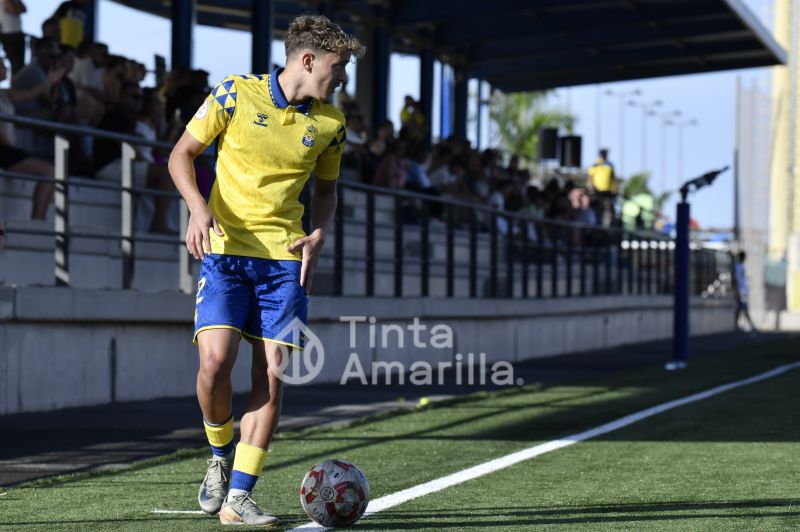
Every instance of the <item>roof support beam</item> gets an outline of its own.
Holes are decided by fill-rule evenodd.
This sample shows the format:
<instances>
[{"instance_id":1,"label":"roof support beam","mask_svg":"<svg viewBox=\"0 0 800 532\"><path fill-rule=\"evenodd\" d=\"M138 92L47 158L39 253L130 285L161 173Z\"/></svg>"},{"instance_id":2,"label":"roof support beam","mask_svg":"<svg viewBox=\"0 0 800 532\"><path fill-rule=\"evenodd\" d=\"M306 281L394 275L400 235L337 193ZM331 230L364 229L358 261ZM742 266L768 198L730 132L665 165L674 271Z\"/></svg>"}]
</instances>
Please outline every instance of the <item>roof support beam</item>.
<instances>
[{"instance_id":1,"label":"roof support beam","mask_svg":"<svg viewBox=\"0 0 800 532\"><path fill-rule=\"evenodd\" d=\"M251 24L252 26L252 67L251 71L254 73L268 73L272 71L271 54L273 35L274 8L272 0L251 0L252 12Z\"/></svg>"},{"instance_id":2,"label":"roof support beam","mask_svg":"<svg viewBox=\"0 0 800 532\"><path fill-rule=\"evenodd\" d=\"M193 33L195 14L195 0L172 0L171 9L171 68L180 67L191 68L192 64L192 51Z\"/></svg>"}]
</instances>

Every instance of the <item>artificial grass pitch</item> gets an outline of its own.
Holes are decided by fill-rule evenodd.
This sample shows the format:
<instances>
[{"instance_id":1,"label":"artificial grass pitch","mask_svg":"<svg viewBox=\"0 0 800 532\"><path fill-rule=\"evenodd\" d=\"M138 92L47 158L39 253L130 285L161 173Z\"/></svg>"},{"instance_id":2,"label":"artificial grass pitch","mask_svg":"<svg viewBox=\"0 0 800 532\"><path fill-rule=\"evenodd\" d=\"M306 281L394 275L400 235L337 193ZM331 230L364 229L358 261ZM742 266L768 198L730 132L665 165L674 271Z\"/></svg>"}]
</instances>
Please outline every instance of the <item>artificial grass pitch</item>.
<instances>
[{"instance_id":1,"label":"artificial grass pitch","mask_svg":"<svg viewBox=\"0 0 800 532\"><path fill-rule=\"evenodd\" d=\"M354 525L353 530L602 530L800 530L800 411L797 407L799 369L783 375L671 410L593 440L585 441L385 510ZM374 499L546 441L585 430L651 406L800 360L797 342L784 342L743 347L733 352L697 357L686 372L665 372L660 366L631 370L586 381L552 386L533 385L494 393L481 393L407 414L387 416L340 429L281 434L273 444L267 466L254 494L257 502L285 519L288 528L308 522L299 505L298 485L309 466L326 458L341 458L358 464L369 478ZM91 530L138 531L221 530L217 517L187 514L153 514L154 509L197 510L196 493L204 472L207 449L185 451L114 473L82 474L38 481L9 489L0 499L0 530Z\"/></svg>"}]
</instances>

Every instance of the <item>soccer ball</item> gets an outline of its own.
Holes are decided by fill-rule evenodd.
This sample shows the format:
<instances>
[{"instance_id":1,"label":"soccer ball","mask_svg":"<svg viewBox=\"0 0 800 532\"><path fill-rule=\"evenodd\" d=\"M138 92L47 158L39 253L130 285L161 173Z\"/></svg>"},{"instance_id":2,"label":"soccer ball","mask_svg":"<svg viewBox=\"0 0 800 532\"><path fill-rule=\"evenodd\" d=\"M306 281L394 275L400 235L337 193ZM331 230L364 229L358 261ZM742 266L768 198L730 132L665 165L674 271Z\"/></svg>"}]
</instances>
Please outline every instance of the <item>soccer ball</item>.
<instances>
[{"instance_id":1,"label":"soccer ball","mask_svg":"<svg viewBox=\"0 0 800 532\"><path fill-rule=\"evenodd\" d=\"M358 467L348 461L331 459L323 461L310 469L303 479L300 490L301 505L308 516L317 523L326 527L345 527L355 523L364 513L370 500L370 488L365 475Z\"/></svg>"}]
</instances>

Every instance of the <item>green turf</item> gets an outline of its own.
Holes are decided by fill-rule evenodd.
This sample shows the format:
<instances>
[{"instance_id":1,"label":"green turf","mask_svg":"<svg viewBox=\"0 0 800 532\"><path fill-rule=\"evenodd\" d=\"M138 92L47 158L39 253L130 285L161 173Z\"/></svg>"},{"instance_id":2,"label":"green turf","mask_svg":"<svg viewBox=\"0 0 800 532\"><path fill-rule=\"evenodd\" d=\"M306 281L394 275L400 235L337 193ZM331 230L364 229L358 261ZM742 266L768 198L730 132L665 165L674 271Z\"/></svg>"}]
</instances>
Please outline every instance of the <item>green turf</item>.
<instances>
[{"instance_id":1,"label":"green turf","mask_svg":"<svg viewBox=\"0 0 800 532\"><path fill-rule=\"evenodd\" d=\"M800 409L796 409L798 371L673 410L594 440L577 444L399 506L363 520L354 530L529 530L534 524L546 530L800 530ZM255 499L294 526L307 522L300 508L297 491L304 472L317 461L334 456L360 465L372 483L373 499L532 445L589 428L653 405L748 376L800 358L796 344L784 342L696 358L688 371L671 373L655 367L617 373L588 381L479 394L434 408L369 421L348 428L281 435L275 442ZM203 449L141 464L123 472L66 477L15 487L0 497L0 530L93 530L136 531L220 530L215 518L189 515L156 515L149 512L157 508L196 509L196 490L204 470L207 451Z\"/></svg>"}]
</instances>

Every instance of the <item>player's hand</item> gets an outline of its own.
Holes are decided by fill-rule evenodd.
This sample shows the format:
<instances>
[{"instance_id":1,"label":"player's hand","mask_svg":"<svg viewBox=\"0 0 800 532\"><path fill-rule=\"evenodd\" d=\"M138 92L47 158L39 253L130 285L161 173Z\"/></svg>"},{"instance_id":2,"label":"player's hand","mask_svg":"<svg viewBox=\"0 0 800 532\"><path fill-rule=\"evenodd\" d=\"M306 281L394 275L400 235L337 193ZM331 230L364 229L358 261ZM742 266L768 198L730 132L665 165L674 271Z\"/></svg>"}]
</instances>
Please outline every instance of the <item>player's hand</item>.
<instances>
[{"instance_id":1,"label":"player's hand","mask_svg":"<svg viewBox=\"0 0 800 532\"><path fill-rule=\"evenodd\" d=\"M220 228L217 221L212 215L207 206L203 205L191 211L189 219L187 231L185 240L187 249L192 256L199 260L203 260L205 253L211 251L210 236L211 229L220 237L225 236Z\"/></svg>"},{"instance_id":2,"label":"player's hand","mask_svg":"<svg viewBox=\"0 0 800 532\"><path fill-rule=\"evenodd\" d=\"M300 277L300 283L308 295L310 293L313 276L321 250L324 244L324 235L321 229L316 229L309 235L303 238L297 240L288 247L289 252L293 253L302 248L302 263Z\"/></svg>"}]
</instances>

